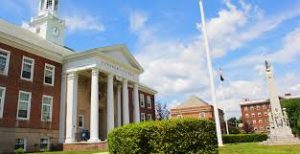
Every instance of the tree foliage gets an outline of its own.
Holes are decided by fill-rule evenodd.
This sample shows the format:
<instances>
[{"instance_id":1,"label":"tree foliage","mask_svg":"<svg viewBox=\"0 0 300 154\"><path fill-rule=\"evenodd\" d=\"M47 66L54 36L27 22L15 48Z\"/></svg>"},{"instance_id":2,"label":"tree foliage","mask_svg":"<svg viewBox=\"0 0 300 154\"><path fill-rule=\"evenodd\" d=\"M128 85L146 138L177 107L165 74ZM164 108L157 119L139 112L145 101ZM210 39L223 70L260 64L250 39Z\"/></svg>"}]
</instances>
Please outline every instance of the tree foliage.
<instances>
[{"instance_id":1,"label":"tree foliage","mask_svg":"<svg viewBox=\"0 0 300 154\"><path fill-rule=\"evenodd\" d=\"M290 125L294 134L300 135L300 99L289 99L287 100L281 100L282 107L285 108L289 118Z\"/></svg>"}]
</instances>

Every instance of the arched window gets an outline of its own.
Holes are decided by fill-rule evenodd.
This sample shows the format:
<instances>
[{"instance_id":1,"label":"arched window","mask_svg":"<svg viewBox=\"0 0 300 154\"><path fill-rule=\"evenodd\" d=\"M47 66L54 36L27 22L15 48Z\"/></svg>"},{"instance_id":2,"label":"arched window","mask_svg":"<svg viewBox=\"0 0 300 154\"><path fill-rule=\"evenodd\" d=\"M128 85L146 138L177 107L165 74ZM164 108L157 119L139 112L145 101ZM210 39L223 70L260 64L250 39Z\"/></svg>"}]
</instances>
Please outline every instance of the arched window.
<instances>
[{"instance_id":1,"label":"arched window","mask_svg":"<svg viewBox=\"0 0 300 154\"><path fill-rule=\"evenodd\" d=\"M52 9L52 0L47 0L46 9Z\"/></svg>"},{"instance_id":2,"label":"arched window","mask_svg":"<svg viewBox=\"0 0 300 154\"><path fill-rule=\"evenodd\" d=\"M55 0L54 3L54 10L57 11L58 9L58 0Z\"/></svg>"},{"instance_id":3,"label":"arched window","mask_svg":"<svg viewBox=\"0 0 300 154\"><path fill-rule=\"evenodd\" d=\"M41 0L40 6L40 10L42 10L44 6L45 2L45 0Z\"/></svg>"}]
</instances>

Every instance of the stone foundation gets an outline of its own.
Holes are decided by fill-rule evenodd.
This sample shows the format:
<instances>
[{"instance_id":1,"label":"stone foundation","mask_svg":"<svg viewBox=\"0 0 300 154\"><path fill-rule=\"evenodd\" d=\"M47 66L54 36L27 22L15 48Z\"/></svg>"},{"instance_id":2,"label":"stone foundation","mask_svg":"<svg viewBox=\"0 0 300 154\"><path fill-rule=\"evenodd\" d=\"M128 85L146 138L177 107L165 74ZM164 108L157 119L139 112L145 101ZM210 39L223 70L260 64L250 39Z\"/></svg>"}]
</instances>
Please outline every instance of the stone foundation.
<instances>
[{"instance_id":1,"label":"stone foundation","mask_svg":"<svg viewBox=\"0 0 300 154\"><path fill-rule=\"evenodd\" d=\"M97 143L82 142L74 143L63 144L63 151L89 151L104 150L108 149L107 142L105 141Z\"/></svg>"}]
</instances>

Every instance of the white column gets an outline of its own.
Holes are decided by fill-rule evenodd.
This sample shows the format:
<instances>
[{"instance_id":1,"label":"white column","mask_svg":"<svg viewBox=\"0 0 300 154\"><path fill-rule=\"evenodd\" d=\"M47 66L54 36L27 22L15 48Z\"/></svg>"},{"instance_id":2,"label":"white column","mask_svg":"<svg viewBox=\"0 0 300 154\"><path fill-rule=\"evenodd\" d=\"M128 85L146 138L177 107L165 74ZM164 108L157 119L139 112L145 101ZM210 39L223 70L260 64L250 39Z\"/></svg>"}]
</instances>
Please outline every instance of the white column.
<instances>
[{"instance_id":1,"label":"white column","mask_svg":"<svg viewBox=\"0 0 300 154\"><path fill-rule=\"evenodd\" d=\"M66 112L65 114L66 100L66 87L67 75L64 73L62 73L61 82L61 90L60 107L60 113L59 130L59 143L63 143L65 139L65 116Z\"/></svg>"},{"instance_id":2,"label":"white column","mask_svg":"<svg viewBox=\"0 0 300 154\"><path fill-rule=\"evenodd\" d=\"M66 125L66 138L65 143L71 143L75 142L75 135L77 127L77 100L78 82L78 74L75 72L71 72L73 73L69 73L67 77L67 106Z\"/></svg>"},{"instance_id":3,"label":"white column","mask_svg":"<svg viewBox=\"0 0 300 154\"><path fill-rule=\"evenodd\" d=\"M114 127L114 97L113 86L113 82L114 76L111 74L109 74L107 80L107 133L109 133Z\"/></svg>"},{"instance_id":4,"label":"white column","mask_svg":"<svg viewBox=\"0 0 300 154\"><path fill-rule=\"evenodd\" d=\"M134 122L138 123L139 121L140 123L140 112L139 99L138 88L138 84L136 83L135 82L133 90L134 94L134 99L133 97L134 101Z\"/></svg>"},{"instance_id":5,"label":"white column","mask_svg":"<svg viewBox=\"0 0 300 154\"><path fill-rule=\"evenodd\" d=\"M122 87L123 97L123 123L124 125L129 123L130 122L129 115L129 107L128 92L128 82L125 78L123 81Z\"/></svg>"},{"instance_id":6,"label":"white column","mask_svg":"<svg viewBox=\"0 0 300 154\"><path fill-rule=\"evenodd\" d=\"M122 114L121 107L121 87L122 86L118 85L117 90L117 109L118 111L117 112L118 126L121 126L122 122L122 117L121 112Z\"/></svg>"},{"instance_id":7,"label":"white column","mask_svg":"<svg viewBox=\"0 0 300 154\"><path fill-rule=\"evenodd\" d=\"M98 81L99 77L99 70L97 69L93 69L92 71L91 88L91 105L90 112L91 110L90 117L90 138L88 142L97 142L101 141L99 139L99 85Z\"/></svg>"}]
</instances>

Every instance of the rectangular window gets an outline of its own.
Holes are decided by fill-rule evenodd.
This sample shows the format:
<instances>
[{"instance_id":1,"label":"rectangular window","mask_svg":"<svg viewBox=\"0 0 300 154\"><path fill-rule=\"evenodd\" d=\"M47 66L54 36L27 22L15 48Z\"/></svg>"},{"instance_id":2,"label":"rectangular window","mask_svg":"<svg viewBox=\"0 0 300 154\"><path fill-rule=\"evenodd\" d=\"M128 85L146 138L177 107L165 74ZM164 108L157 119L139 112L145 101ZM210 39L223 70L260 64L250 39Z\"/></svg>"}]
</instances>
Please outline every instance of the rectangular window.
<instances>
[{"instance_id":1,"label":"rectangular window","mask_svg":"<svg viewBox=\"0 0 300 154\"><path fill-rule=\"evenodd\" d=\"M249 118L249 114L245 114L245 117L248 118Z\"/></svg>"},{"instance_id":2,"label":"rectangular window","mask_svg":"<svg viewBox=\"0 0 300 154\"><path fill-rule=\"evenodd\" d=\"M15 146L15 150L22 148L25 152L26 150L26 140L23 138L17 138L16 141Z\"/></svg>"},{"instance_id":3,"label":"rectangular window","mask_svg":"<svg viewBox=\"0 0 300 154\"><path fill-rule=\"evenodd\" d=\"M55 71L55 66L49 64L45 64L44 73L44 84L53 86L54 85Z\"/></svg>"},{"instance_id":4,"label":"rectangular window","mask_svg":"<svg viewBox=\"0 0 300 154\"><path fill-rule=\"evenodd\" d=\"M5 95L6 93L6 88L2 87L0 87L0 118L4 117L3 116L4 108Z\"/></svg>"},{"instance_id":5,"label":"rectangular window","mask_svg":"<svg viewBox=\"0 0 300 154\"><path fill-rule=\"evenodd\" d=\"M152 119L152 114L147 114L147 120L151 121Z\"/></svg>"},{"instance_id":6,"label":"rectangular window","mask_svg":"<svg viewBox=\"0 0 300 154\"><path fill-rule=\"evenodd\" d=\"M205 113L203 112L202 111L199 115L200 118L205 118Z\"/></svg>"},{"instance_id":7,"label":"rectangular window","mask_svg":"<svg viewBox=\"0 0 300 154\"><path fill-rule=\"evenodd\" d=\"M32 81L33 79L34 63L34 59L27 57L23 56L22 69L21 75L21 79Z\"/></svg>"},{"instance_id":8,"label":"rectangular window","mask_svg":"<svg viewBox=\"0 0 300 154\"><path fill-rule=\"evenodd\" d=\"M51 121L52 121L52 111L53 97L51 96L47 96L43 95L42 102L41 120L42 121L46 122Z\"/></svg>"},{"instance_id":9,"label":"rectangular window","mask_svg":"<svg viewBox=\"0 0 300 154\"><path fill-rule=\"evenodd\" d=\"M79 115L78 123L79 121L78 126L78 127L82 129L84 128L84 115Z\"/></svg>"},{"instance_id":10,"label":"rectangular window","mask_svg":"<svg viewBox=\"0 0 300 154\"><path fill-rule=\"evenodd\" d=\"M152 101L150 96L147 96L147 108L151 109L152 107Z\"/></svg>"},{"instance_id":11,"label":"rectangular window","mask_svg":"<svg viewBox=\"0 0 300 154\"><path fill-rule=\"evenodd\" d=\"M146 120L145 113L141 113L141 122L145 121Z\"/></svg>"},{"instance_id":12,"label":"rectangular window","mask_svg":"<svg viewBox=\"0 0 300 154\"><path fill-rule=\"evenodd\" d=\"M0 48L0 74L5 75L9 74L8 73L9 64L10 56L10 52Z\"/></svg>"},{"instance_id":13,"label":"rectangular window","mask_svg":"<svg viewBox=\"0 0 300 154\"><path fill-rule=\"evenodd\" d=\"M49 150L49 138L41 138L40 141L40 149L41 151L45 151Z\"/></svg>"},{"instance_id":14,"label":"rectangular window","mask_svg":"<svg viewBox=\"0 0 300 154\"><path fill-rule=\"evenodd\" d=\"M181 114L176 116L178 117L176 118L183 118L183 115Z\"/></svg>"},{"instance_id":15,"label":"rectangular window","mask_svg":"<svg viewBox=\"0 0 300 154\"><path fill-rule=\"evenodd\" d=\"M142 108L146 107L145 106L145 101L144 94L141 93L140 96L140 103Z\"/></svg>"},{"instance_id":16,"label":"rectangular window","mask_svg":"<svg viewBox=\"0 0 300 154\"><path fill-rule=\"evenodd\" d=\"M244 108L244 111L248 111L248 107L246 105Z\"/></svg>"},{"instance_id":17,"label":"rectangular window","mask_svg":"<svg viewBox=\"0 0 300 154\"><path fill-rule=\"evenodd\" d=\"M30 112L31 100L31 92L19 91L19 99L18 104L17 119L24 120L29 120L30 116Z\"/></svg>"}]
</instances>

